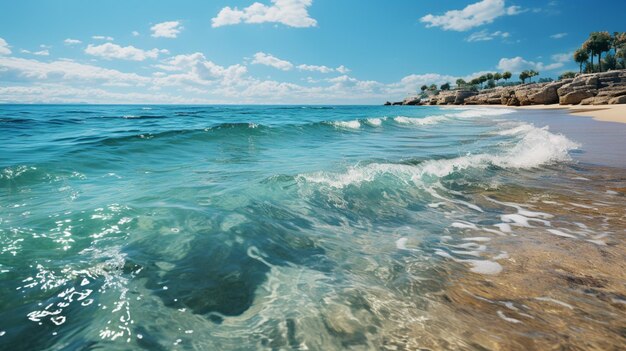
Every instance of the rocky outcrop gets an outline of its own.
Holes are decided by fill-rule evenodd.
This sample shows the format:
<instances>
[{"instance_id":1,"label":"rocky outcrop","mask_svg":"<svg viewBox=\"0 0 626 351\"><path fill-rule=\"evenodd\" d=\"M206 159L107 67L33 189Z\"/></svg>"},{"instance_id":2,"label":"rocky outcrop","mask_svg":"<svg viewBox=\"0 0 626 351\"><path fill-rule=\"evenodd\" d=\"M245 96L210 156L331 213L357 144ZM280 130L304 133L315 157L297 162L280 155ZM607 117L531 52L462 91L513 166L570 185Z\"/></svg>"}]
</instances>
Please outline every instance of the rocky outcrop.
<instances>
[{"instance_id":1,"label":"rocky outcrop","mask_svg":"<svg viewBox=\"0 0 626 351\"><path fill-rule=\"evenodd\" d=\"M575 77L554 82L542 83L535 83L506 87L499 87L477 91L467 90L461 90L443 91L436 95L431 95L424 99L417 97L406 98L403 102L384 104L403 105L448 105L452 104L459 105L487 105L492 104L514 106L559 104L563 105L576 104L590 105L619 104L626 103L626 70L615 70L601 73L580 74Z\"/></svg>"},{"instance_id":2,"label":"rocky outcrop","mask_svg":"<svg viewBox=\"0 0 626 351\"><path fill-rule=\"evenodd\" d=\"M594 97L594 92L587 90L574 90L574 91L567 93L563 96L560 96L559 101L559 105L575 105L581 103L585 99Z\"/></svg>"},{"instance_id":3,"label":"rocky outcrop","mask_svg":"<svg viewBox=\"0 0 626 351\"><path fill-rule=\"evenodd\" d=\"M421 98L416 96L411 96L413 97L408 97L403 100L402 105L416 105L420 104L421 100Z\"/></svg>"}]
</instances>

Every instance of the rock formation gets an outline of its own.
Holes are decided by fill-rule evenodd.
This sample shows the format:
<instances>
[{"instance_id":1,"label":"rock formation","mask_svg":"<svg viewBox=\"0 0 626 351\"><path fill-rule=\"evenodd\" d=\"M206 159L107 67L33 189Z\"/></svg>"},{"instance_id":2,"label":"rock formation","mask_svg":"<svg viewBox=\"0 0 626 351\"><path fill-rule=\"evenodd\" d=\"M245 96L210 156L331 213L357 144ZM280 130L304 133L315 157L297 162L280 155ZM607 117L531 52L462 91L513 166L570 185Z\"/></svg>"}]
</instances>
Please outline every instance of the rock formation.
<instances>
[{"instance_id":1,"label":"rock formation","mask_svg":"<svg viewBox=\"0 0 626 351\"><path fill-rule=\"evenodd\" d=\"M467 90L456 90L442 91L438 94L422 98L416 96L407 98L401 102L388 102L384 105L502 105L515 106L559 104L563 105L578 104L587 105L620 104L626 103L626 70L615 70L606 72L587 74L580 74L575 77L547 83L533 83L514 86L499 87L477 91Z\"/></svg>"}]
</instances>

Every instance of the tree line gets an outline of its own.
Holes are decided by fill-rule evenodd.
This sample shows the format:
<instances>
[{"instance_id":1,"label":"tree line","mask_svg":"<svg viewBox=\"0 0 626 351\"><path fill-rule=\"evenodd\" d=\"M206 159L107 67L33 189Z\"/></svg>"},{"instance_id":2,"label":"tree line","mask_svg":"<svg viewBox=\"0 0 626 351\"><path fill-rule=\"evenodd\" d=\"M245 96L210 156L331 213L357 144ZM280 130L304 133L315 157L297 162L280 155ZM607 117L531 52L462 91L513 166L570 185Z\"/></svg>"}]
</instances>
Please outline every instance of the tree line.
<instances>
[{"instance_id":1,"label":"tree line","mask_svg":"<svg viewBox=\"0 0 626 351\"><path fill-rule=\"evenodd\" d=\"M582 46L574 52L573 57L575 62L579 64L579 73L586 73L601 72L613 69L622 69L626 68L626 32L615 32L612 34L606 31L601 32L592 32ZM597 55L597 61L593 61ZM603 53L607 54L602 58Z\"/></svg>"},{"instance_id":2,"label":"tree line","mask_svg":"<svg viewBox=\"0 0 626 351\"><path fill-rule=\"evenodd\" d=\"M574 61L579 64L579 73L587 73L602 72L614 69L626 69L626 32L614 32L611 34L607 31L601 32L592 32L584 43L573 54ZM456 80L457 89L469 89L474 90L486 88L495 88L500 80L504 80L504 85L508 85L525 84L527 79L532 84L532 78L539 75L539 72L532 70L524 70L519 75L520 82L507 82L512 76L511 72L493 73L488 73L472 79L468 81L460 78ZM451 89L451 83L447 82L439 86L435 84L421 86L421 95L426 95L427 92L437 92ZM576 76L576 72L565 72L558 77L558 79L572 78ZM553 81L549 78L543 78L538 81L540 82Z\"/></svg>"}]
</instances>

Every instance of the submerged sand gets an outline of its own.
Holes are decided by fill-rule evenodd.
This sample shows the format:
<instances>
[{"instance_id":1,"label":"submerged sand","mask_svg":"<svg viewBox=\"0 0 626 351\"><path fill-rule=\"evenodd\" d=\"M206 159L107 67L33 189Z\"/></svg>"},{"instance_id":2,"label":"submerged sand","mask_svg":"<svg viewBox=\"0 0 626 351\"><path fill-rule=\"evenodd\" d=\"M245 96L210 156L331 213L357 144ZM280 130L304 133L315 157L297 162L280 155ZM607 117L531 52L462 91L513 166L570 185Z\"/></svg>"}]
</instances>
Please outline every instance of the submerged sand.
<instances>
[{"instance_id":1,"label":"submerged sand","mask_svg":"<svg viewBox=\"0 0 626 351\"><path fill-rule=\"evenodd\" d=\"M507 252L507 257L498 261L504 269L496 275L459 274L458 264L451 264L446 271L447 287L432 297L435 301L427 313L434 319L425 324L415 323L413 332L421 337L415 345L427 349L528 350L617 350L626 344L626 248L624 241L626 230L626 171L620 169L596 168L584 182L587 186L579 191L566 192L524 187L493 190L477 193L474 202L485 209L492 204L490 198L505 203L523 204L524 209L550 215L550 227L535 221L530 227L516 226L512 232L502 236L476 229L467 229L465 234L470 237L480 236L495 239L488 243L493 250Z\"/></svg>"}]
</instances>

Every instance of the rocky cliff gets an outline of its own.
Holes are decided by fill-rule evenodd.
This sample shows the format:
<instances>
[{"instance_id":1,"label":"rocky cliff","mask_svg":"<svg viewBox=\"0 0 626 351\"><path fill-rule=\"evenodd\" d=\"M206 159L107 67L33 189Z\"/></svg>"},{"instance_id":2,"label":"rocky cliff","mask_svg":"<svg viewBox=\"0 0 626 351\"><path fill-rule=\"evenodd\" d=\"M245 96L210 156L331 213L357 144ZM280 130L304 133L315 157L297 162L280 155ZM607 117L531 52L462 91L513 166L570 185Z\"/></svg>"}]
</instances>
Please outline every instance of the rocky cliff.
<instances>
[{"instance_id":1,"label":"rocky cliff","mask_svg":"<svg viewBox=\"0 0 626 351\"><path fill-rule=\"evenodd\" d=\"M489 104L515 106L556 104L567 105L579 105L626 104L626 70L615 70L606 72L589 74L580 74L573 78L546 83L535 83L506 87L500 87L478 91L462 90L442 91L438 94L424 99L417 97L410 97L401 102L393 103L387 102L386 105L485 105Z\"/></svg>"}]
</instances>

